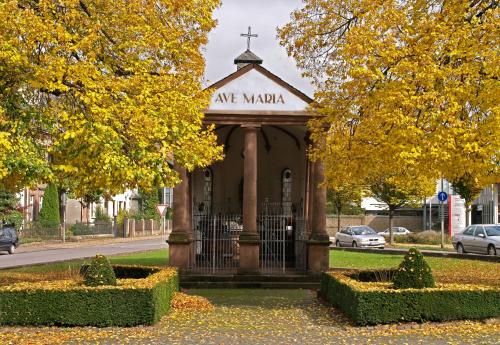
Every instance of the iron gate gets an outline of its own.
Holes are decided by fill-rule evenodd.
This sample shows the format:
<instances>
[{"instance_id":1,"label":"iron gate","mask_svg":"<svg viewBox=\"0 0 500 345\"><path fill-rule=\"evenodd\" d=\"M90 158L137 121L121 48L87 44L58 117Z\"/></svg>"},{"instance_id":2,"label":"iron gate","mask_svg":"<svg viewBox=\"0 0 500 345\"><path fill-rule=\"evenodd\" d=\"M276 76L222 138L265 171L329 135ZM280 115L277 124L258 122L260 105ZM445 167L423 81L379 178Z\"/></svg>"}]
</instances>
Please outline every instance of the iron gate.
<instances>
[{"instance_id":1,"label":"iron gate","mask_svg":"<svg viewBox=\"0 0 500 345\"><path fill-rule=\"evenodd\" d=\"M239 266L239 235L242 230L242 219L241 215L224 214L204 214L193 216L193 224L195 231L195 269L205 272L209 272L214 273L221 270L228 271L235 271Z\"/></svg>"},{"instance_id":2,"label":"iron gate","mask_svg":"<svg viewBox=\"0 0 500 345\"><path fill-rule=\"evenodd\" d=\"M294 214L289 212L284 212L283 207L272 204L265 204L258 218L258 224L260 239L260 266L262 270L285 273L287 268L292 268L296 270L302 271L306 269L307 250L306 249L306 223L304 217L298 217Z\"/></svg>"},{"instance_id":3,"label":"iron gate","mask_svg":"<svg viewBox=\"0 0 500 345\"><path fill-rule=\"evenodd\" d=\"M266 270L280 271L285 272L287 260L287 255L290 251L286 249L291 244L287 232L287 223L288 217L281 215L271 215L261 214L258 219L260 242L260 265L261 269Z\"/></svg>"}]
</instances>

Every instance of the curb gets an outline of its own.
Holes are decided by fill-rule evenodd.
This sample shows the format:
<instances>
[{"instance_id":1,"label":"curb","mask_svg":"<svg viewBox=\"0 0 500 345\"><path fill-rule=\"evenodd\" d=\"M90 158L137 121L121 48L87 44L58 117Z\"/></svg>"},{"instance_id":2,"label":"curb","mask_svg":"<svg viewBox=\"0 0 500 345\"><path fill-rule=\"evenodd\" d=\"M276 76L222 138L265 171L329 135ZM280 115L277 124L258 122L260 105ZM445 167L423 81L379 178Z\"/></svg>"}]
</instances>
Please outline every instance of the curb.
<instances>
[{"instance_id":1,"label":"curb","mask_svg":"<svg viewBox=\"0 0 500 345\"><path fill-rule=\"evenodd\" d=\"M420 252L425 256L431 257L452 258L474 260L500 263L500 256L493 256L477 254L460 254L452 252L444 252L428 250L421 250ZM328 249L332 250L358 252L371 253L391 255L392 254L400 254L405 255L408 251L408 249L378 249L372 248L348 248L344 247L340 248L336 247L331 247Z\"/></svg>"}]
</instances>

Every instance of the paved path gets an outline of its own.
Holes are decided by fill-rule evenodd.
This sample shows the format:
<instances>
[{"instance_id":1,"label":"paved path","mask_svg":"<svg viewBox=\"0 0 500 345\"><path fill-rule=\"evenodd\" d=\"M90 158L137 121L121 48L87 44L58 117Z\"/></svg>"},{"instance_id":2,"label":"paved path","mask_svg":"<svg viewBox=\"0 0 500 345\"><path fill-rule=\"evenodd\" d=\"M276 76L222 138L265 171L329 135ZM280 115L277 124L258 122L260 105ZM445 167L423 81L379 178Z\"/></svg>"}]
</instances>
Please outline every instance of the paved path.
<instances>
[{"instance_id":1,"label":"paved path","mask_svg":"<svg viewBox=\"0 0 500 345\"><path fill-rule=\"evenodd\" d=\"M164 237L156 237L154 238L129 240L125 242L100 244L99 243L87 244L81 244L68 248L61 244L61 248L32 250L23 252L19 252L13 255L9 255L5 252L0 252L0 269L17 267L34 264L47 263L62 261L73 259L78 259L91 257L97 254L111 255L167 248Z\"/></svg>"}]
</instances>

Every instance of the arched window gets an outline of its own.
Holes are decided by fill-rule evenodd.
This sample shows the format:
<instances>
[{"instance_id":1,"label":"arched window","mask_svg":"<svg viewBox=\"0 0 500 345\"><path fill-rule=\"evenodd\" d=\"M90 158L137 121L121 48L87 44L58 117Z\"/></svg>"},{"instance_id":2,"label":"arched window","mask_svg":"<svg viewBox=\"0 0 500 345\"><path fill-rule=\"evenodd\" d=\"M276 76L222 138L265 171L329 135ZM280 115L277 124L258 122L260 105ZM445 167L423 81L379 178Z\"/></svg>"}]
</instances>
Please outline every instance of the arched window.
<instances>
[{"instance_id":1,"label":"arched window","mask_svg":"<svg viewBox=\"0 0 500 345\"><path fill-rule=\"evenodd\" d=\"M203 173L204 179L204 195L203 202L206 210L209 211L211 210L212 206L213 176L212 171L210 168L206 168Z\"/></svg>"},{"instance_id":2,"label":"arched window","mask_svg":"<svg viewBox=\"0 0 500 345\"><path fill-rule=\"evenodd\" d=\"M282 194L281 201L284 214L291 214L292 212L292 173L290 169L285 169L282 173L282 179L281 177L282 187Z\"/></svg>"}]
</instances>

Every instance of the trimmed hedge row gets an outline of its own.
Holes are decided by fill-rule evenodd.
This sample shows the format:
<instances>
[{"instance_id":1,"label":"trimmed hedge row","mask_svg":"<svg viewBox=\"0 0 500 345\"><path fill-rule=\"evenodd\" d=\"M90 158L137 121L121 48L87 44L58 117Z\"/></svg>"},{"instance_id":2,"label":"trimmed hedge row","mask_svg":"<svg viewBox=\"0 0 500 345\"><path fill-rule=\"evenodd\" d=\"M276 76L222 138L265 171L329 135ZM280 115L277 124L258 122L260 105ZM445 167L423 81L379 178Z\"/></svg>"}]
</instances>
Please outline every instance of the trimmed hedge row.
<instances>
[{"instance_id":1,"label":"trimmed hedge row","mask_svg":"<svg viewBox=\"0 0 500 345\"><path fill-rule=\"evenodd\" d=\"M441 321L463 319L480 319L500 316L500 289L493 287L471 285L467 286L455 284L438 284L437 288L415 289L392 289L389 283L364 283L349 277L349 273L335 272L328 272L322 276L320 295L333 305L338 307L358 325L369 325L408 321ZM361 273L365 277L372 274L366 273Z\"/></svg>"},{"instance_id":2,"label":"trimmed hedge row","mask_svg":"<svg viewBox=\"0 0 500 345\"><path fill-rule=\"evenodd\" d=\"M154 324L164 315L168 312L174 292L178 291L179 282L176 270L171 268L164 269L145 267L114 266L118 277L126 276L125 272L132 272L136 276L141 276L142 279L123 279L119 281L117 286L106 286L90 287L71 281L63 281L32 283L18 283L0 288L0 325L50 325L73 326L129 326Z\"/></svg>"}]
</instances>

